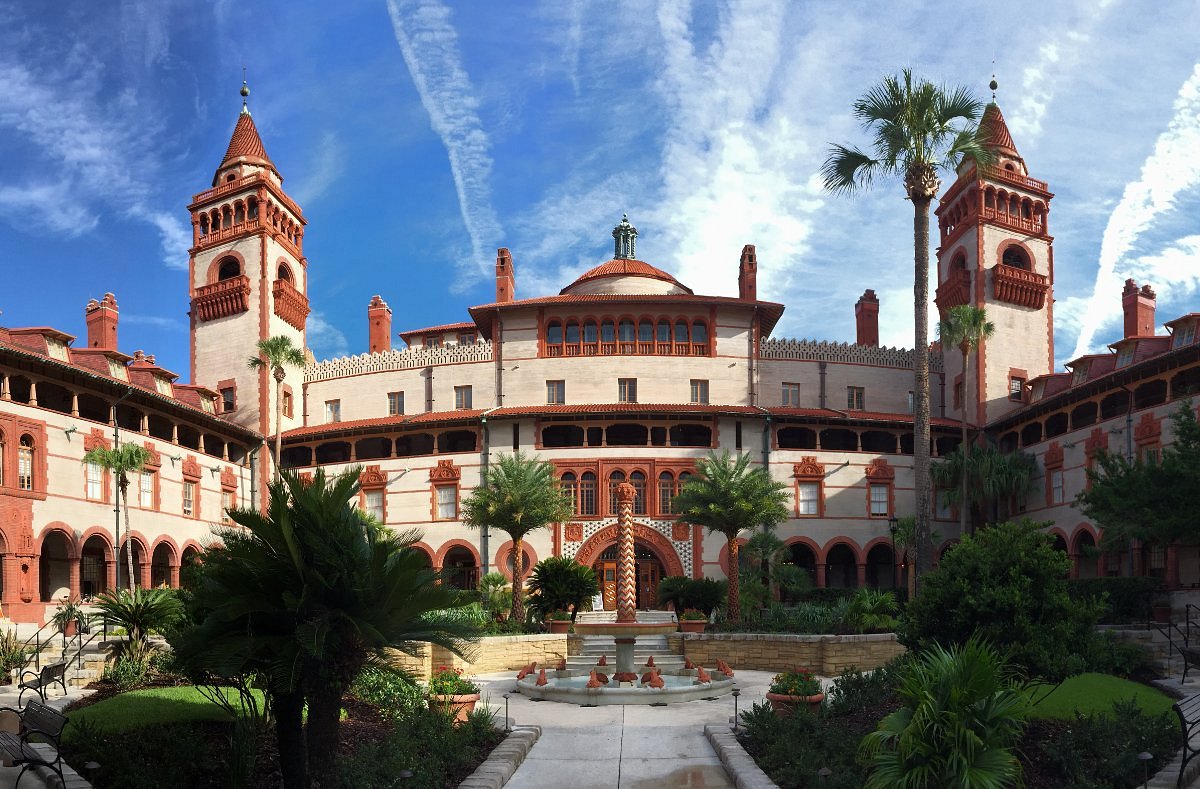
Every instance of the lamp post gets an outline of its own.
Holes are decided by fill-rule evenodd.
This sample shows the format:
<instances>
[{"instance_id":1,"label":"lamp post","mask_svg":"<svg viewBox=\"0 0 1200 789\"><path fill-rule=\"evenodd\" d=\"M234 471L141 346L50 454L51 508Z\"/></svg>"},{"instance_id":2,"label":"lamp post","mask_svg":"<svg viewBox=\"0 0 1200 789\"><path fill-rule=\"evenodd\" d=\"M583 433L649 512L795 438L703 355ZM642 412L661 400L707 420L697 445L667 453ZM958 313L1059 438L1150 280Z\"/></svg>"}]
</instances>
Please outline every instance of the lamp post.
<instances>
[{"instance_id":1,"label":"lamp post","mask_svg":"<svg viewBox=\"0 0 1200 789\"><path fill-rule=\"evenodd\" d=\"M897 571L898 563L896 552L896 536L898 528L898 519L894 513L888 518L888 526L893 554L893 587L899 586L899 580Z\"/></svg>"},{"instance_id":2,"label":"lamp post","mask_svg":"<svg viewBox=\"0 0 1200 789\"><path fill-rule=\"evenodd\" d=\"M740 695L740 689L738 686L734 686L732 690L732 694L734 701L734 717L732 730L736 734L739 730L738 700Z\"/></svg>"}]
</instances>

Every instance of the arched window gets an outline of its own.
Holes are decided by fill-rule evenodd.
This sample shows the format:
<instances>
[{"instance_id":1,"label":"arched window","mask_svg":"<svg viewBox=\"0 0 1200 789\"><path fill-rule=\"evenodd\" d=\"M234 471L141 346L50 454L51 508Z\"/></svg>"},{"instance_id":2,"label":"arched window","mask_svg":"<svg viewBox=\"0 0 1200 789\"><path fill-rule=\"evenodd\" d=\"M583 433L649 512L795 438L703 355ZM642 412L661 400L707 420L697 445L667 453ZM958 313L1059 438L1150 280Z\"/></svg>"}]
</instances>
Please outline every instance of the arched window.
<instances>
[{"instance_id":1,"label":"arched window","mask_svg":"<svg viewBox=\"0 0 1200 789\"><path fill-rule=\"evenodd\" d=\"M663 514L673 514L672 501L675 494L675 479L671 472L665 471L660 473L658 481L658 495L659 511Z\"/></svg>"},{"instance_id":2,"label":"arched window","mask_svg":"<svg viewBox=\"0 0 1200 789\"><path fill-rule=\"evenodd\" d=\"M609 509L611 515L618 515L618 507L617 488L626 478L625 472L617 470L610 473L609 482Z\"/></svg>"},{"instance_id":3,"label":"arched window","mask_svg":"<svg viewBox=\"0 0 1200 789\"><path fill-rule=\"evenodd\" d=\"M560 479L560 484L562 492L569 497L572 503L573 510L577 515L579 512L578 490L576 475L572 472L565 472Z\"/></svg>"},{"instance_id":4,"label":"arched window","mask_svg":"<svg viewBox=\"0 0 1200 789\"><path fill-rule=\"evenodd\" d=\"M257 220L259 214L258 207L258 199L251 197L248 201L248 219L251 221Z\"/></svg>"},{"instance_id":5,"label":"arched window","mask_svg":"<svg viewBox=\"0 0 1200 789\"><path fill-rule=\"evenodd\" d=\"M646 477L644 473L639 471L634 471L629 476L629 482L635 488L636 494L633 504L632 512L636 515L646 515Z\"/></svg>"},{"instance_id":6,"label":"arched window","mask_svg":"<svg viewBox=\"0 0 1200 789\"><path fill-rule=\"evenodd\" d=\"M627 319L621 321L619 325L619 341L624 342L633 342L635 338L635 330L633 321Z\"/></svg>"},{"instance_id":7,"label":"arched window","mask_svg":"<svg viewBox=\"0 0 1200 789\"><path fill-rule=\"evenodd\" d=\"M547 325L546 336L546 341L548 345L561 345L563 340L563 332L561 323L557 321L552 321Z\"/></svg>"},{"instance_id":8,"label":"arched window","mask_svg":"<svg viewBox=\"0 0 1200 789\"><path fill-rule=\"evenodd\" d=\"M1005 248L1002 257L1002 264L1027 271L1032 270L1029 258L1024 249L1014 244Z\"/></svg>"},{"instance_id":9,"label":"arched window","mask_svg":"<svg viewBox=\"0 0 1200 789\"><path fill-rule=\"evenodd\" d=\"M218 281L224 281L235 278L241 275L241 269L240 264L234 257L226 257L220 261L218 268Z\"/></svg>"},{"instance_id":10,"label":"arched window","mask_svg":"<svg viewBox=\"0 0 1200 789\"><path fill-rule=\"evenodd\" d=\"M580 327L577 321L572 320L566 324L565 333L565 342L571 344L578 344L580 341Z\"/></svg>"},{"instance_id":11,"label":"arched window","mask_svg":"<svg viewBox=\"0 0 1200 789\"><path fill-rule=\"evenodd\" d=\"M685 344L689 342L689 338L688 325L686 321L680 320L675 322L674 343Z\"/></svg>"},{"instance_id":12,"label":"arched window","mask_svg":"<svg viewBox=\"0 0 1200 789\"><path fill-rule=\"evenodd\" d=\"M580 477L578 496L578 514L582 516L587 515L593 516L597 514L596 507L596 491L597 481L595 473L589 471L583 473Z\"/></svg>"},{"instance_id":13,"label":"arched window","mask_svg":"<svg viewBox=\"0 0 1200 789\"><path fill-rule=\"evenodd\" d=\"M589 320L584 324L583 331L583 341L587 343L595 343L598 339L597 324L593 320Z\"/></svg>"},{"instance_id":14,"label":"arched window","mask_svg":"<svg viewBox=\"0 0 1200 789\"><path fill-rule=\"evenodd\" d=\"M25 434L20 439L18 449L18 489L32 491L34 487L34 442L32 436Z\"/></svg>"},{"instance_id":15,"label":"arched window","mask_svg":"<svg viewBox=\"0 0 1200 789\"><path fill-rule=\"evenodd\" d=\"M657 342L664 343L669 343L671 340L671 328L669 322L665 320L660 320L657 325L656 332L656 336Z\"/></svg>"},{"instance_id":16,"label":"arched window","mask_svg":"<svg viewBox=\"0 0 1200 789\"><path fill-rule=\"evenodd\" d=\"M601 341L603 342L610 343L615 341L615 325L613 321L607 319L603 321L601 328Z\"/></svg>"},{"instance_id":17,"label":"arched window","mask_svg":"<svg viewBox=\"0 0 1200 789\"><path fill-rule=\"evenodd\" d=\"M693 344L704 344L708 342L707 333L707 326L705 322L701 321L695 321L692 325L692 333L691 340Z\"/></svg>"},{"instance_id":18,"label":"arched window","mask_svg":"<svg viewBox=\"0 0 1200 789\"><path fill-rule=\"evenodd\" d=\"M201 236L207 235L209 228L209 223L207 215L201 214L199 221L199 231Z\"/></svg>"},{"instance_id":19,"label":"arched window","mask_svg":"<svg viewBox=\"0 0 1200 789\"><path fill-rule=\"evenodd\" d=\"M638 341L642 343L649 343L653 341L654 337L654 328L653 323L647 320L642 320L638 325Z\"/></svg>"},{"instance_id":20,"label":"arched window","mask_svg":"<svg viewBox=\"0 0 1200 789\"><path fill-rule=\"evenodd\" d=\"M278 267L278 279L291 283L293 282L292 274L290 268L284 263L280 263Z\"/></svg>"},{"instance_id":21,"label":"arched window","mask_svg":"<svg viewBox=\"0 0 1200 789\"><path fill-rule=\"evenodd\" d=\"M954 257L951 264L951 269L956 270L965 270L967 265L966 262L966 255L960 250Z\"/></svg>"}]
</instances>

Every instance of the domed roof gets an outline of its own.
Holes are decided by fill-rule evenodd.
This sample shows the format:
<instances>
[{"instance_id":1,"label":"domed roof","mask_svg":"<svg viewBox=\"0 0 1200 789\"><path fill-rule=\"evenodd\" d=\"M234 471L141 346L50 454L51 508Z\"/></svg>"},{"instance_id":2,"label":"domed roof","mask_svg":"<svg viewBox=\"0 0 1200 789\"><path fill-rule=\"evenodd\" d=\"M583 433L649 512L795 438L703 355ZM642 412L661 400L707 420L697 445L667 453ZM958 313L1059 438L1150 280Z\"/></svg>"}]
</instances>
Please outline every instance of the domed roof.
<instances>
[{"instance_id":1,"label":"domed roof","mask_svg":"<svg viewBox=\"0 0 1200 789\"><path fill-rule=\"evenodd\" d=\"M631 259L613 259L589 270L560 291L560 295L605 293L622 294L650 294L654 295L681 294L690 295L694 292L666 272L639 260Z\"/></svg>"}]
</instances>

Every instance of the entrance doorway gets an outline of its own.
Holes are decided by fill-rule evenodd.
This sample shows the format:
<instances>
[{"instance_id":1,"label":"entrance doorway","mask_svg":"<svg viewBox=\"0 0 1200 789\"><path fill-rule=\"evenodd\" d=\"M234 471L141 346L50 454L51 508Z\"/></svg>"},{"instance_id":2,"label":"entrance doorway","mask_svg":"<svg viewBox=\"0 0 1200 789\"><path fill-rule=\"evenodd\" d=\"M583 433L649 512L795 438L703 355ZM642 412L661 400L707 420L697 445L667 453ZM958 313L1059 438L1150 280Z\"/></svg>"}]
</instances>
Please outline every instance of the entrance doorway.
<instances>
[{"instance_id":1,"label":"entrance doorway","mask_svg":"<svg viewBox=\"0 0 1200 789\"><path fill-rule=\"evenodd\" d=\"M638 609L646 610L657 607L657 586L665 574L664 565L655 552L642 542L635 541L635 558L636 604ZM592 567L600 584L605 610L615 610L617 606L617 562L618 548L615 543L603 551Z\"/></svg>"}]
</instances>

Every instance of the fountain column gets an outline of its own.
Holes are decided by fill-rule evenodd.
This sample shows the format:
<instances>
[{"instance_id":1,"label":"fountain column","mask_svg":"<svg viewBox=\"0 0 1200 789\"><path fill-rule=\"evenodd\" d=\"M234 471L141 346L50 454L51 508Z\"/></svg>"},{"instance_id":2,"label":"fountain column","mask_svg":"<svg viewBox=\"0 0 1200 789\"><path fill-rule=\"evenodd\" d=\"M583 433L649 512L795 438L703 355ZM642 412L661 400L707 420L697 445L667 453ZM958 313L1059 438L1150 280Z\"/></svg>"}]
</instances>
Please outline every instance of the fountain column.
<instances>
[{"instance_id":1,"label":"fountain column","mask_svg":"<svg viewBox=\"0 0 1200 789\"><path fill-rule=\"evenodd\" d=\"M616 623L636 623L636 563L632 516L633 504L636 497L636 489L626 481L617 486L616 493L618 505L618 557L617 580L617 610ZM614 637L616 649L616 671L613 676L614 683L634 683L639 679L634 666L634 648L636 636Z\"/></svg>"}]
</instances>

